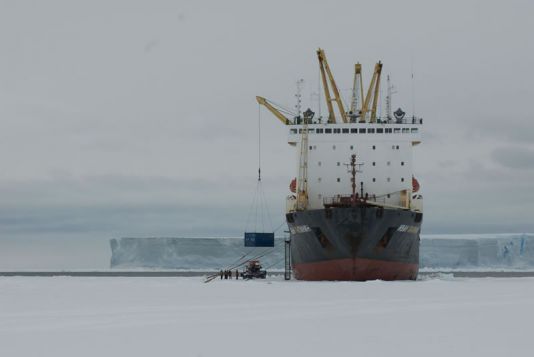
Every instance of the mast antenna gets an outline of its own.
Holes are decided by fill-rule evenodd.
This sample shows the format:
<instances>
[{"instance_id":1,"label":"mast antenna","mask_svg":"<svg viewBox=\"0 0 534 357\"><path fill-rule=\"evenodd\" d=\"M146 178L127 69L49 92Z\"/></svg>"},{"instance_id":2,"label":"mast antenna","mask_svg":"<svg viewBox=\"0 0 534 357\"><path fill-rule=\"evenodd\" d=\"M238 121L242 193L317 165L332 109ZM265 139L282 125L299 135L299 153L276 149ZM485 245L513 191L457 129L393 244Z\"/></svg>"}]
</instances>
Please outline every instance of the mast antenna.
<instances>
[{"instance_id":1,"label":"mast antenna","mask_svg":"<svg viewBox=\"0 0 534 357\"><path fill-rule=\"evenodd\" d=\"M297 90L295 95L296 99L296 103L295 107L297 112L297 117L300 117L301 115L301 111L302 105L301 107L302 99L302 87L304 83L304 79L300 79L296 81L296 86Z\"/></svg>"},{"instance_id":2,"label":"mast antenna","mask_svg":"<svg viewBox=\"0 0 534 357\"><path fill-rule=\"evenodd\" d=\"M392 119L392 95L396 93L395 86L392 85L390 79L390 75L387 75L387 85L386 106L386 116L388 121Z\"/></svg>"}]
</instances>

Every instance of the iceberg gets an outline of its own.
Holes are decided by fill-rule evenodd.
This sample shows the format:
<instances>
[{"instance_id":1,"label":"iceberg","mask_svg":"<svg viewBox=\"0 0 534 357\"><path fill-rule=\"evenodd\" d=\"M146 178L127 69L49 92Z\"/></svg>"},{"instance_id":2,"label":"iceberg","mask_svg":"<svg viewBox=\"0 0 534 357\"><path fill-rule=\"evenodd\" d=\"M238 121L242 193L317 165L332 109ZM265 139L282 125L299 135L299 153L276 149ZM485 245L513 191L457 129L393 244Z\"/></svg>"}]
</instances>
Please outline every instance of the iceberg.
<instances>
[{"instance_id":1,"label":"iceberg","mask_svg":"<svg viewBox=\"0 0 534 357\"><path fill-rule=\"evenodd\" d=\"M124 269L138 268L192 270L217 270L259 256L265 268L280 270L284 269L284 238L275 238L274 248L245 247L242 238L120 238L110 240L111 252L111 268ZM420 252L420 268L424 270L495 269L516 269L523 270L534 269L534 234L463 234L461 235L423 235L421 239Z\"/></svg>"}]
</instances>

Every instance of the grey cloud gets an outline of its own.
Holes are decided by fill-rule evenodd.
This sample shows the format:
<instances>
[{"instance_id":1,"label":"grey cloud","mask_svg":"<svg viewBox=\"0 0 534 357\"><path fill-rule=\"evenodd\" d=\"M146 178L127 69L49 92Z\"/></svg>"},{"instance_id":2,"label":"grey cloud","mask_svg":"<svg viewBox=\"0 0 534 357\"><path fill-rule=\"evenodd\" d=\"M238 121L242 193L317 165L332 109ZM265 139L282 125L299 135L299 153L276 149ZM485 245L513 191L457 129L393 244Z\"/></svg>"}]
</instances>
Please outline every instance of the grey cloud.
<instances>
[{"instance_id":1,"label":"grey cloud","mask_svg":"<svg viewBox=\"0 0 534 357\"><path fill-rule=\"evenodd\" d=\"M534 169L534 150L529 148L519 147L501 147L494 150L491 155L492 159L497 163L504 167L516 170L530 170Z\"/></svg>"}]
</instances>

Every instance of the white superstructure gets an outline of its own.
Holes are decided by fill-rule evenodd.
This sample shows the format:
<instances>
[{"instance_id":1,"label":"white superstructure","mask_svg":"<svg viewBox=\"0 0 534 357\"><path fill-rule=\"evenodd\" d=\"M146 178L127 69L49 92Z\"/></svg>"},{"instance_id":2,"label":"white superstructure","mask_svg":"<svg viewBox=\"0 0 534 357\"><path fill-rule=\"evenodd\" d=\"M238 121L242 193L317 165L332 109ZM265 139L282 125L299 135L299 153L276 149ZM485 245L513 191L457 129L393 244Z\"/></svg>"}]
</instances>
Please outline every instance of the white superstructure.
<instances>
[{"instance_id":1,"label":"white superstructure","mask_svg":"<svg viewBox=\"0 0 534 357\"><path fill-rule=\"evenodd\" d=\"M412 156L413 147L421 142L422 120L409 118L401 123L338 123L334 124L322 123L308 124L307 171L308 209L321 209L327 200L339 196L348 196L352 194L352 177L349 165L351 157L355 153L358 171L356 175L356 191L361 197L368 196L370 201L388 205L416 208L422 202L411 202L422 196L412 194L413 161ZM288 143L296 147L297 165L299 165L301 154L302 125L290 125Z\"/></svg>"}]
</instances>

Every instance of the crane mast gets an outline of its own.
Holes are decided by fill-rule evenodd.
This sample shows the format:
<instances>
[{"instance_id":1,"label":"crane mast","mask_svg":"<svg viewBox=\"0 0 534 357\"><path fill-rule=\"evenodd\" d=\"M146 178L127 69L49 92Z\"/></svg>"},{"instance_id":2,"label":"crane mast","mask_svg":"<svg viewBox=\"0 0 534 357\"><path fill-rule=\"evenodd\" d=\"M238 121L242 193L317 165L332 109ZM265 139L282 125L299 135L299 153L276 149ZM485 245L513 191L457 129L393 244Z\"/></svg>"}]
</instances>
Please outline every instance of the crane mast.
<instances>
[{"instance_id":1,"label":"crane mast","mask_svg":"<svg viewBox=\"0 0 534 357\"><path fill-rule=\"evenodd\" d=\"M307 209L308 203L308 185L307 181L308 175L308 121L312 119L304 115L301 136L299 163L299 175L297 181L297 210L303 210Z\"/></svg>"},{"instance_id":2,"label":"crane mast","mask_svg":"<svg viewBox=\"0 0 534 357\"><path fill-rule=\"evenodd\" d=\"M361 64L355 64L355 69L353 85L352 94L351 106L350 110L351 114L351 118L354 121L361 112L361 108L362 107L358 108L358 100L363 100L364 96L363 91L363 81L361 73Z\"/></svg>"}]
</instances>

